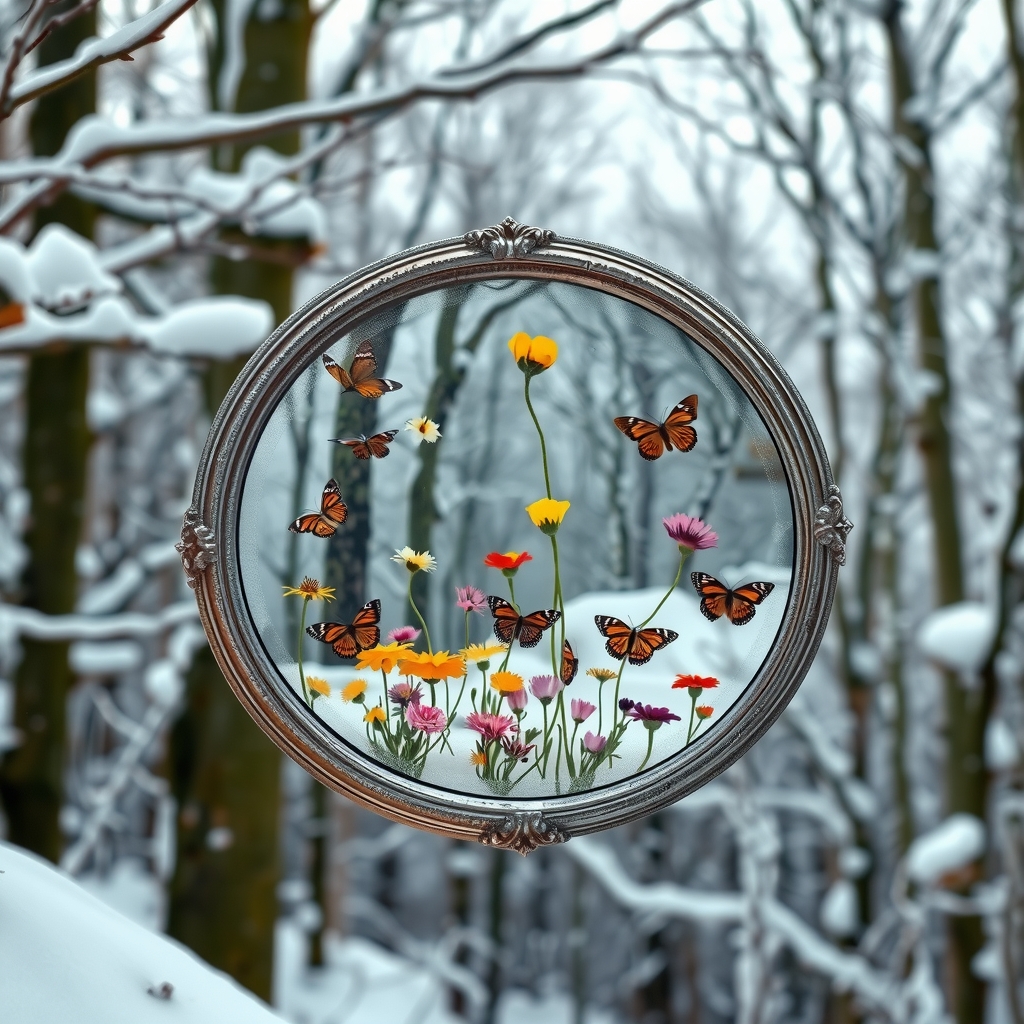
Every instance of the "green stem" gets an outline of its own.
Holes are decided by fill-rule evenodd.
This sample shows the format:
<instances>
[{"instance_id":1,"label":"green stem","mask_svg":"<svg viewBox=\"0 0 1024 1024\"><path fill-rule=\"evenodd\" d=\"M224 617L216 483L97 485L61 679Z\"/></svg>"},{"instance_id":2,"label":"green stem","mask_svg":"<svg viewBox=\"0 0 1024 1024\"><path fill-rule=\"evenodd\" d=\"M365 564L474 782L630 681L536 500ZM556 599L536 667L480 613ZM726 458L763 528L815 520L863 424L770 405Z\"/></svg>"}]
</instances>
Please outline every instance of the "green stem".
<instances>
[{"instance_id":1,"label":"green stem","mask_svg":"<svg viewBox=\"0 0 1024 1024\"><path fill-rule=\"evenodd\" d=\"M428 653L432 655L433 651L429 631L427 625L414 600L412 589L412 584L415 573L410 573L408 584L408 601L422 626L428 648Z\"/></svg>"},{"instance_id":2,"label":"green stem","mask_svg":"<svg viewBox=\"0 0 1024 1024\"><path fill-rule=\"evenodd\" d=\"M686 744L688 746L692 738L694 730L694 722L696 702L697 696L691 696L691 710L688 727L688 732Z\"/></svg>"},{"instance_id":3,"label":"green stem","mask_svg":"<svg viewBox=\"0 0 1024 1024\"><path fill-rule=\"evenodd\" d=\"M612 712L612 724L609 736L610 740L611 733L617 728L619 715L620 684L626 661L624 657L620 662L620 668L616 680Z\"/></svg>"},{"instance_id":4,"label":"green stem","mask_svg":"<svg viewBox=\"0 0 1024 1024\"><path fill-rule=\"evenodd\" d=\"M510 592L511 604L519 614L519 610L514 593L514 580L512 576L506 576Z\"/></svg>"},{"instance_id":5,"label":"green stem","mask_svg":"<svg viewBox=\"0 0 1024 1024\"><path fill-rule=\"evenodd\" d=\"M567 737L569 733L567 726L565 712L564 689L559 692L558 700L559 710L563 731ZM566 751L567 769L571 779L575 778L575 766L572 754L572 749L571 744L566 744Z\"/></svg>"},{"instance_id":6,"label":"green stem","mask_svg":"<svg viewBox=\"0 0 1024 1024\"><path fill-rule=\"evenodd\" d=\"M309 598L304 596L300 618L297 646L297 660L303 697L306 702L312 707L313 703L307 686L305 681L303 665L303 640L305 633L305 620L307 607L309 602Z\"/></svg>"},{"instance_id":7,"label":"green stem","mask_svg":"<svg viewBox=\"0 0 1024 1024\"><path fill-rule=\"evenodd\" d=\"M648 743L647 752L643 760L637 770L638 773L644 769L650 758L653 746L653 738L655 730L651 729L648 729Z\"/></svg>"},{"instance_id":8,"label":"green stem","mask_svg":"<svg viewBox=\"0 0 1024 1024\"><path fill-rule=\"evenodd\" d=\"M524 395L527 406L536 428L540 442L547 498L552 499L546 445L544 435L530 398L530 390L531 374L527 373L525 377Z\"/></svg>"},{"instance_id":9,"label":"green stem","mask_svg":"<svg viewBox=\"0 0 1024 1024\"><path fill-rule=\"evenodd\" d=\"M679 582L685 562L690 552L688 548L680 551L680 559L676 575L669 589L651 614L636 628L640 629L644 627L651 621L666 602L677 586Z\"/></svg>"},{"instance_id":10,"label":"green stem","mask_svg":"<svg viewBox=\"0 0 1024 1024\"><path fill-rule=\"evenodd\" d=\"M470 611L466 609L465 616L465 648L468 649L470 645L470 627L469 623L470 615Z\"/></svg>"}]
</instances>

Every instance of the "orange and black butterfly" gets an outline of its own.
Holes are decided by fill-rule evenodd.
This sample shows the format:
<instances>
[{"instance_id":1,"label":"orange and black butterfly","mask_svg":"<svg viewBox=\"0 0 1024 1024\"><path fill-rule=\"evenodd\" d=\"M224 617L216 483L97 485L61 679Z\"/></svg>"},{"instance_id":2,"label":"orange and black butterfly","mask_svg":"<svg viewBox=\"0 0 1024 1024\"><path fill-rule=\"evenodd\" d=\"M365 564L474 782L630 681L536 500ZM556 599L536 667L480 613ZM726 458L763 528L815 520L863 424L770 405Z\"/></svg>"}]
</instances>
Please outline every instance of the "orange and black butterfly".
<instances>
[{"instance_id":1,"label":"orange and black butterfly","mask_svg":"<svg viewBox=\"0 0 1024 1024\"><path fill-rule=\"evenodd\" d=\"M364 340L357 348L352 360L350 370L346 370L325 353L322 358L325 367L330 374L343 388L345 392L355 392L367 399L378 399L386 392L395 391L403 387L400 382L377 377L377 364L369 340Z\"/></svg>"},{"instance_id":2,"label":"orange and black butterfly","mask_svg":"<svg viewBox=\"0 0 1024 1024\"><path fill-rule=\"evenodd\" d=\"M340 438L329 439L333 442L345 445L351 449L356 458L365 460L371 457L384 458L390 453L389 445L398 434L398 429L378 433L368 437L361 435L355 438L344 439Z\"/></svg>"},{"instance_id":3,"label":"orange and black butterfly","mask_svg":"<svg viewBox=\"0 0 1024 1024\"><path fill-rule=\"evenodd\" d=\"M578 660L569 641L565 640L563 643L563 650L560 671L560 677L564 686L569 686L577 674L579 665Z\"/></svg>"},{"instance_id":4,"label":"orange and black butterfly","mask_svg":"<svg viewBox=\"0 0 1024 1024\"><path fill-rule=\"evenodd\" d=\"M376 646L380 638L379 624L382 603L377 598L366 603L355 616L351 624L328 622L315 623L307 628L306 633L317 640L331 645L335 653L342 658L354 658L359 652Z\"/></svg>"},{"instance_id":5,"label":"orange and black butterfly","mask_svg":"<svg viewBox=\"0 0 1024 1024\"><path fill-rule=\"evenodd\" d=\"M336 480L330 479L324 488L322 494L320 512L301 515L288 528L293 533L311 533L318 537L328 538L334 535L337 527L347 521L348 509L342 498Z\"/></svg>"},{"instance_id":6,"label":"orange and black butterfly","mask_svg":"<svg viewBox=\"0 0 1024 1024\"><path fill-rule=\"evenodd\" d=\"M760 604L774 589L774 584L767 582L754 582L742 585L734 590L728 588L717 579L709 574L701 572L692 572L691 581L701 599L699 611L712 622L724 615L735 625L742 625L754 617L756 605Z\"/></svg>"},{"instance_id":7,"label":"orange and black butterfly","mask_svg":"<svg viewBox=\"0 0 1024 1024\"><path fill-rule=\"evenodd\" d=\"M652 461L657 460L667 450L677 449L681 452L689 452L697 443L697 434L695 428L689 425L697 416L698 397L694 394L685 398L673 408L663 423L657 423L634 416L616 417L613 421L615 426L630 439L637 442L639 453L645 460Z\"/></svg>"},{"instance_id":8,"label":"orange and black butterfly","mask_svg":"<svg viewBox=\"0 0 1024 1024\"><path fill-rule=\"evenodd\" d=\"M511 645L517 638L522 648L531 648L537 646L544 631L560 619L561 613L554 609L539 610L524 616L520 615L508 601L496 596L489 596L487 600L494 620L493 625L495 635L504 643Z\"/></svg>"},{"instance_id":9,"label":"orange and black butterfly","mask_svg":"<svg viewBox=\"0 0 1024 1024\"><path fill-rule=\"evenodd\" d=\"M598 615L594 619L598 629L606 639L606 649L610 656L618 660L628 659L631 665L641 665L649 662L655 652L677 639L678 635L675 631L659 628L633 628L621 620L610 616Z\"/></svg>"}]
</instances>

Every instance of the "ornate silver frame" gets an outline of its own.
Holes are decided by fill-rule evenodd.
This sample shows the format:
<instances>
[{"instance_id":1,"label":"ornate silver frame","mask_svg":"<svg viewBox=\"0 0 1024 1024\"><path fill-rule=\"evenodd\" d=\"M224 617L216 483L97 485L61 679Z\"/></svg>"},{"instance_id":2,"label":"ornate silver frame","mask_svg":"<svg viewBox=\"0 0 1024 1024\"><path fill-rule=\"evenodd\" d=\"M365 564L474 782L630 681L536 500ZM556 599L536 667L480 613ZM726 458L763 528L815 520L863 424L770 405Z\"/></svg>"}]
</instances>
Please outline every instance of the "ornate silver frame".
<instances>
[{"instance_id":1,"label":"ornate silver frame","mask_svg":"<svg viewBox=\"0 0 1024 1024\"><path fill-rule=\"evenodd\" d=\"M246 364L217 413L198 470L192 506L186 514L179 549L189 585L195 590L202 621L224 676L250 715L277 745L321 782L378 813L412 826L523 853L648 815L701 787L733 763L759 739L783 711L806 674L825 630L850 528L820 438L805 404L782 367L741 322L709 296L666 270L618 250L520 225L509 217L500 225L403 252L360 270L313 299L280 326ZM777 444L794 508L794 587L776 643L749 686L716 728L675 756L636 777L592 791L543 799L505 799L447 792L393 771L348 746L272 682L278 675L254 632L243 598L235 539L243 486L250 459L267 420L295 379L334 339L386 306L452 284L511 277L576 283L634 302L685 331L717 360L744 389Z\"/></svg>"}]
</instances>

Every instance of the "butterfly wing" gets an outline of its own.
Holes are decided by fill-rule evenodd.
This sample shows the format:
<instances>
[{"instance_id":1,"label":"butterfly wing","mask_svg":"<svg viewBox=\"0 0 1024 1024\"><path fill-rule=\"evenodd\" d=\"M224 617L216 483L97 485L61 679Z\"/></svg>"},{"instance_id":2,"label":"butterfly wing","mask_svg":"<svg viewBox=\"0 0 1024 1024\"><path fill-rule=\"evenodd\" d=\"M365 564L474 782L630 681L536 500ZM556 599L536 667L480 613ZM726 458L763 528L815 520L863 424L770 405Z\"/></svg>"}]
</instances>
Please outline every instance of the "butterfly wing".
<instances>
[{"instance_id":1,"label":"butterfly wing","mask_svg":"<svg viewBox=\"0 0 1024 1024\"><path fill-rule=\"evenodd\" d=\"M374 435L366 439L366 446L370 454L377 458L385 458L389 453L389 443L394 439L398 432L397 430L389 430Z\"/></svg>"},{"instance_id":2,"label":"butterfly wing","mask_svg":"<svg viewBox=\"0 0 1024 1024\"><path fill-rule=\"evenodd\" d=\"M373 599L365 604L354 617L352 625L355 640L361 651L376 646L380 638L379 624L381 611L381 603L379 599Z\"/></svg>"},{"instance_id":3,"label":"butterfly wing","mask_svg":"<svg viewBox=\"0 0 1024 1024\"><path fill-rule=\"evenodd\" d=\"M522 617L519 636L519 643L522 648L536 647L542 637L544 631L560 619L562 613L553 609L539 610Z\"/></svg>"},{"instance_id":4,"label":"butterfly wing","mask_svg":"<svg viewBox=\"0 0 1024 1024\"><path fill-rule=\"evenodd\" d=\"M347 506L342 498L337 481L332 478L324 488L321 500L321 517L330 523L336 525L341 525L346 521L348 514Z\"/></svg>"},{"instance_id":5,"label":"butterfly wing","mask_svg":"<svg viewBox=\"0 0 1024 1024\"><path fill-rule=\"evenodd\" d=\"M363 397L369 399L378 399L386 392L396 391L402 387L402 383L377 377L377 363L369 341L365 340L359 345L353 358L350 371L351 383L349 390L354 390Z\"/></svg>"},{"instance_id":6,"label":"butterfly wing","mask_svg":"<svg viewBox=\"0 0 1024 1024\"><path fill-rule=\"evenodd\" d=\"M674 631L660 628L645 628L636 630L629 648L629 663L633 665L640 665L648 663L655 652L678 638L678 634Z\"/></svg>"},{"instance_id":7,"label":"butterfly wing","mask_svg":"<svg viewBox=\"0 0 1024 1024\"><path fill-rule=\"evenodd\" d=\"M689 425L697 416L697 407L698 399L697 395L691 395L685 398L672 409L661 428L660 432L668 448L674 448L682 452L690 451L695 445L697 440L696 429Z\"/></svg>"},{"instance_id":8,"label":"butterfly wing","mask_svg":"<svg viewBox=\"0 0 1024 1024\"><path fill-rule=\"evenodd\" d=\"M610 656L618 660L625 658L629 652L634 630L621 620L610 616L596 615L595 622L600 633L606 637L606 649Z\"/></svg>"},{"instance_id":9,"label":"butterfly wing","mask_svg":"<svg viewBox=\"0 0 1024 1024\"><path fill-rule=\"evenodd\" d=\"M335 653L342 658L354 658L359 650L352 625L342 623L322 622L309 626L306 631L308 635L320 641L331 645Z\"/></svg>"},{"instance_id":10,"label":"butterfly wing","mask_svg":"<svg viewBox=\"0 0 1024 1024\"><path fill-rule=\"evenodd\" d=\"M661 435L661 429L659 425L648 420L633 416L615 417L612 423L626 436L632 440L637 442L639 454L647 461L653 461L661 457L665 449L664 441Z\"/></svg>"},{"instance_id":11,"label":"butterfly wing","mask_svg":"<svg viewBox=\"0 0 1024 1024\"><path fill-rule=\"evenodd\" d=\"M569 686L574 679L578 671L578 660L569 641L565 639L563 646L562 659L560 669L560 677L564 686Z\"/></svg>"},{"instance_id":12,"label":"butterfly wing","mask_svg":"<svg viewBox=\"0 0 1024 1024\"><path fill-rule=\"evenodd\" d=\"M767 582L753 582L739 587L727 593L725 614L734 625L742 625L751 620L755 613L755 606L761 603L774 589L774 584Z\"/></svg>"},{"instance_id":13,"label":"butterfly wing","mask_svg":"<svg viewBox=\"0 0 1024 1024\"><path fill-rule=\"evenodd\" d=\"M323 363L328 373L347 391L352 389L353 383L350 375L343 367L331 358L328 354L324 353L322 357Z\"/></svg>"},{"instance_id":14,"label":"butterfly wing","mask_svg":"<svg viewBox=\"0 0 1024 1024\"><path fill-rule=\"evenodd\" d=\"M320 537L328 537L334 534L335 528L331 523L325 523L320 513L308 513L299 517L289 525L289 530L294 533L311 533Z\"/></svg>"},{"instance_id":15,"label":"butterfly wing","mask_svg":"<svg viewBox=\"0 0 1024 1024\"><path fill-rule=\"evenodd\" d=\"M509 602L498 596L489 596L487 600L494 620L493 625L494 632L498 639L506 644L510 644L518 637L522 624L522 619Z\"/></svg>"},{"instance_id":16,"label":"butterfly wing","mask_svg":"<svg viewBox=\"0 0 1024 1024\"><path fill-rule=\"evenodd\" d=\"M691 581L700 598L700 612L712 622L726 613L728 600L731 593L719 580L709 574L701 572L692 572Z\"/></svg>"}]
</instances>

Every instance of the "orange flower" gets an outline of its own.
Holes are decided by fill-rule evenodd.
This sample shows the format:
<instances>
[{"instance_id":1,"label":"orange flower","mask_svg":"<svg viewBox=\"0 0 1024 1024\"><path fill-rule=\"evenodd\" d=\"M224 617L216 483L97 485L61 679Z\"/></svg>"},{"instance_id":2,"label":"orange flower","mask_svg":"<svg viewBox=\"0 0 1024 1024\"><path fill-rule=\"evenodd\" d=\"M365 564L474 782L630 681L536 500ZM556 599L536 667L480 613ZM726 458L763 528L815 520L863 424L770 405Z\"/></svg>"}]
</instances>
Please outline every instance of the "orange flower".
<instances>
[{"instance_id":1,"label":"orange flower","mask_svg":"<svg viewBox=\"0 0 1024 1024\"><path fill-rule=\"evenodd\" d=\"M518 366L523 372L531 374L539 373L553 365L558 355L558 347L555 341L545 336L539 336L531 337L523 332L519 332L510 339L508 346Z\"/></svg>"},{"instance_id":2,"label":"orange flower","mask_svg":"<svg viewBox=\"0 0 1024 1024\"><path fill-rule=\"evenodd\" d=\"M407 654L399 664L399 673L427 680L441 680L462 677L466 672L466 666L463 658L457 655L452 655L447 651L439 651L432 654L425 652Z\"/></svg>"},{"instance_id":3,"label":"orange flower","mask_svg":"<svg viewBox=\"0 0 1024 1024\"><path fill-rule=\"evenodd\" d=\"M523 689L524 685L523 677L515 673L504 671L496 671L491 674L490 681L490 685L499 692L504 693L512 693Z\"/></svg>"},{"instance_id":4,"label":"orange flower","mask_svg":"<svg viewBox=\"0 0 1024 1024\"><path fill-rule=\"evenodd\" d=\"M671 688L695 690L714 688L719 685L719 679L712 677L703 677L696 675L688 675L678 674Z\"/></svg>"},{"instance_id":5,"label":"orange flower","mask_svg":"<svg viewBox=\"0 0 1024 1024\"><path fill-rule=\"evenodd\" d=\"M712 706L708 705L698 705L695 709L698 718L704 720L712 716L714 710Z\"/></svg>"},{"instance_id":6,"label":"orange flower","mask_svg":"<svg viewBox=\"0 0 1024 1024\"><path fill-rule=\"evenodd\" d=\"M363 722L371 723L376 727L386 721L387 716L382 707L376 706L368 711L363 718Z\"/></svg>"},{"instance_id":7,"label":"orange flower","mask_svg":"<svg viewBox=\"0 0 1024 1024\"><path fill-rule=\"evenodd\" d=\"M480 750L475 750L470 755L469 760L472 765L477 766L486 766L487 762L487 757L486 753Z\"/></svg>"},{"instance_id":8,"label":"orange flower","mask_svg":"<svg viewBox=\"0 0 1024 1024\"><path fill-rule=\"evenodd\" d=\"M401 644L394 642L386 645L379 644L375 647L359 652L357 658L356 667L361 670L366 669L390 673L398 662L406 656L405 652L409 650L411 644Z\"/></svg>"},{"instance_id":9,"label":"orange flower","mask_svg":"<svg viewBox=\"0 0 1024 1024\"><path fill-rule=\"evenodd\" d=\"M526 562L532 560L532 556L527 552L517 552L511 551L503 554L498 552L492 552L485 556L484 561L485 566L500 569L506 577L510 578L514 577L519 567Z\"/></svg>"}]
</instances>

